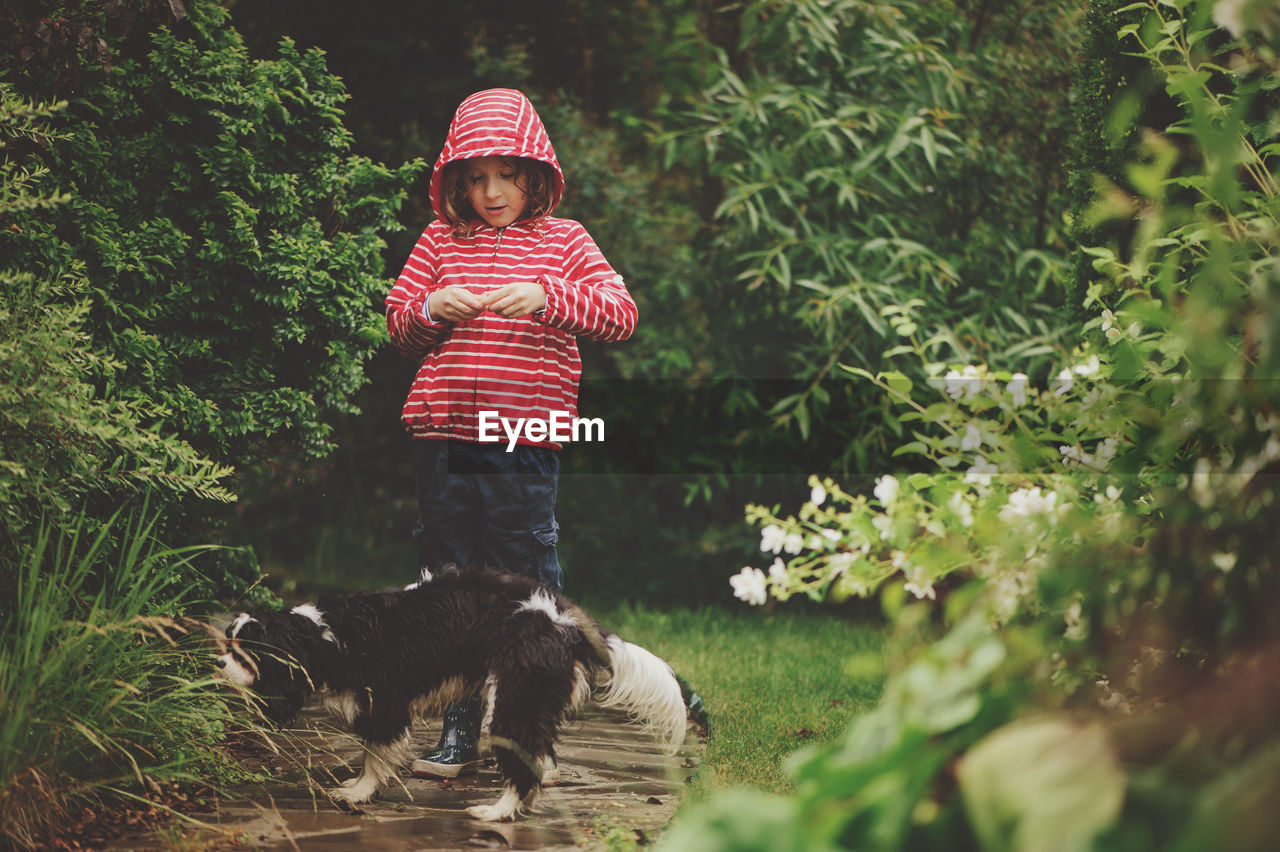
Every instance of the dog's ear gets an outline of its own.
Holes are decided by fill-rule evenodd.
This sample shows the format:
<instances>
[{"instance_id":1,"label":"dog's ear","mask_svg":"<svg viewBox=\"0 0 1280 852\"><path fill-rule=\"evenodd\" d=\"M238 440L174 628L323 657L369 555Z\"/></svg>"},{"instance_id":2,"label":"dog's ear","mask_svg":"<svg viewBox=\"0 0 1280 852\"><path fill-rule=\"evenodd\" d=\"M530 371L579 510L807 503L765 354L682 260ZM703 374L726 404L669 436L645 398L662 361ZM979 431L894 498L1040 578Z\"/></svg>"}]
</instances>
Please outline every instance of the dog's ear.
<instances>
[{"instance_id":1,"label":"dog's ear","mask_svg":"<svg viewBox=\"0 0 1280 852\"><path fill-rule=\"evenodd\" d=\"M261 621L246 614L242 614L227 628L229 637L234 633L235 638L243 642L260 643L266 638L266 629ZM235 627L238 622L239 628Z\"/></svg>"}]
</instances>

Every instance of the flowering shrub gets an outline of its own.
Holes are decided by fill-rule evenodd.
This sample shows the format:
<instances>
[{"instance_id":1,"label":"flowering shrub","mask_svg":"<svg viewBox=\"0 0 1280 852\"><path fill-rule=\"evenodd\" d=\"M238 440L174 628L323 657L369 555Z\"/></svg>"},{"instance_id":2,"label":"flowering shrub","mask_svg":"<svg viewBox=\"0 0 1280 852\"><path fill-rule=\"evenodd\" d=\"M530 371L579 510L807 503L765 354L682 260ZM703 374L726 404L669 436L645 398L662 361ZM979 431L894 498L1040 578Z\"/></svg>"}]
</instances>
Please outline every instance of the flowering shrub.
<instances>
[{"instance_id":1,"label":"flowering shrub","mask_svg":"<svg viewBox=\"0 0 1280 852\"><path fill-rule=\"evenodd\" d=\"M1135 476L1117 474L1117 456L1137 445L1139 439L1124 411L1141 401L1141 389L1117 381L1112 354L1084 344L1045 385L1037 387L1025 373L991 369L986 365L947 365L929 358L929 346L909 335L909 352L919 359L929 385L917 390L903 372L872 373L852 367L849 372L869 380L907 409L899 420L918 425L900 452L922 455L936 464L937 472L879 476L871 496L848 494L830 479L810 478L811 497L796 516L779 517L760 506L748 507L747 519L761 523L761 551L778 555L766 575L757 568L746 567L733 580L735 595L751 603L763 604L769 594L782 601L796 594L841 601L852 595L866 596L892 581L917 599L937 599L937 584L953 573L987 580L981 601L992 618L1002 621L1037 605L1032 592L1051 555L1062 552L1087 529L1119 538L1133 534L1132 515L1150 502L1151 487L1162 478L1145 467ZM890 319L906 326L919 304L890 309ZM1166 336L1150 335L1142 345L1156 348L1166 344ZM1062 629L1081 632L1072 615Z\"/></svg>"},{"instance_id":2,"label":"flowering shrub","mask_svg":"<svg viewBox=\"0 0 1280 852\"><path fill-rule=\"evenodd\" d=\"M949 363L949 337L918 338L927 306L917 299L881 312L903 340L886 358L915 360L919 366L878 372L846 366L847 373L873 383L896 403L912 435L896 452L928 458L933 472L879 476L871 496L846 494L832 479L811 478L812 498L793 516L751 505L746 518L761 525L761 551L775 556L767 572L748 566L732 579L736 596L754 605L799 594L838 601L896 585L915 598L935 600L944 578L984 580L979 602L994 621L1050 612L1062 634L1077 640L1087 636L1091 608L1105 621L1117 588L1091 585L1096 575L1073 572L1078 588L1064 588L1045 573L1090 553L1125 557L1116 570L1147 564L1134 595L1157 590L1156 602L1174 602L1186 582L1208 590L1218 627L1243 628L1253 623L1251 598L1270 573L1270 554L1247 533L1225 533L1228 521L1249 524L1273 501L1270 474L1280 466L1280 427L1274 348L1277 228L1280 215L1272 158L1278 149L1261 129L1246 123L1249 111L1275 107L1248 82L1274 55L1236 46L1235 95L1222 96L1202 46L1212 41L1207 6L1183 18L1173 4L1151 3L1148 23L1120 31L1166 78L1168 89L1182 99L1187 117L1163 135L1150 133L1128 177L1139 193L1105 186L1093 217L1140 217L1126 253L1111 247L1086 249L1100 278L1088 289L1080 345L1034 379L1010 364ZM1201 144L1194 158L1179 156L1169 136L1193 132ZM1249 583L1228 576L1250 550ZM1195 535L1173 522L1197 524ZM1169 544L1190 537L1190 548Z\"/></svg>"},{"instance_id":3,"label":"flowering shrub","mask_svg":"<svg viewBox=\"0 0 1280 852\"><path fill-rule=\"evenodd\" d=\"M1280 228L1278 57L1265 3L1222 2L1217 17L1235 38L1214 28L1210 2L1150 0L1118 9L1145 12L1144 22L1118 28L1125 48L1149 62L1182 112L1172 125L1148 132L1123 186L1103 183L1092 218L1119 220L1128 230L1118 245L1085 249L1098 278L1087 291L1078 348L1056 354L1053 368L1021 371L1018 363L966 363L945 338L917 339L923 303L892 305L883 313L904 340L885 357L919 362L923 383L898 370L847 370L885 392L901 410L912 435L897 452L929 460L928 472L880 475L870 495L846 493L831 479L812 477L810 498L795 515L749 506L770 569L747 566L732 581L736 596L753 604L804 594L821 601L878 593L901 627L918 626L925 602L944 601L949 632L890 675L881 707L856 722L845 738L794 757L795 797L751 801L747 828L734 836L715 830L727 797L684 819L665 848L764 850L771 838L789 837L792 849L1266 848L1278 827L1270 802L1280 790L1280 726L1275 717L1280 665L1274 610L1279 596L1274 525L1280 478Z\"/></svg>"},{"instance_id":4,"label":"flowering shrub","mask_svg":"<svg viewBox=\"0 0 1280 852\"><path fill-rule=\"evenodd\" d=\"M1044 387L1036 388L1025 374L990 369L985 365L948 366L928 359L926 346L912 338L910 350L920 358L932 395L920 402L910 380L901 372L874 374L852 367L849 372L867 378L908 409L899 419L920 425L899 452L921 454L936 464L938 472L879 476L871 495L850 495L831 479L810 478L811 496L795 516L779 517L761 506L749 506L747 518L761 524L761 551L776 555L767 573L749 566L732 579L736 596L750 603L763 604L769 594L782 601L801 593L816 599L866 596L892 580L916 598L937 599L936 584L956 571L990 580L986 601L994 617L1005 620L1026 604L1047 555L1058 551L1085 524L1121 533L1125 525L1125 504L1142 500L1149 477L1120 479L1109 470L1121 447L1135 444L1117 404L1128 392L1111 378L1113 365L1086 347ZM919 305L894 309L893 318L907 318Z\"/></svg>"}]
</instances>

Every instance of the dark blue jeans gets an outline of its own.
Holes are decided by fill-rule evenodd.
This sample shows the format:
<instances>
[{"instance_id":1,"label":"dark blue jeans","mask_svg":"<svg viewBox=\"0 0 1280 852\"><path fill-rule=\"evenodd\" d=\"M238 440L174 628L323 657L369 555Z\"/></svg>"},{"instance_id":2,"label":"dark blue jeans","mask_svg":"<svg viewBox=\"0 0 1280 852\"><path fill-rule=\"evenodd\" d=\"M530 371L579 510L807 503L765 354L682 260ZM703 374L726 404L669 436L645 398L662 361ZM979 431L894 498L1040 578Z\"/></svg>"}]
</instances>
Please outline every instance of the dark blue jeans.
<instances>
[{"instance_id":1,"label":"dark blue jeans","mask_svg":"<svg viewBox=\"0 0 1280 852\"><path fill-rule=\"evenodd\" d=\"M434 573L452 564L460 568L485 566L534 578L559 592L564 581L556 553L558 527L554 515L559 469L559 453L548 448L518 445L509 453L504 443L486 444L440 440L414 440L411 445L420 519L413 535L419 544L420 564Z\"/></svg>"}]
</instances>

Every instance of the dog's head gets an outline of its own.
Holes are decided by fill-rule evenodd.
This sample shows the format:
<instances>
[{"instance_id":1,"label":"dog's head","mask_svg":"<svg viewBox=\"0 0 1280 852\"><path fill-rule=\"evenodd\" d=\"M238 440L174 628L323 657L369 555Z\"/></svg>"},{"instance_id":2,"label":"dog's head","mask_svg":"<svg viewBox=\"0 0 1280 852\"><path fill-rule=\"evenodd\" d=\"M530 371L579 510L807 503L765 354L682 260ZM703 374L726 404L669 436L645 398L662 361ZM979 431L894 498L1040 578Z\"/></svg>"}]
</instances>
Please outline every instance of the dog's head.
<instances>
[{"instance_id":1,"label":"dog's head","mask_svg":"<svg viewBox=\"0 0 1280 852\"><path fill-rule=\"evenodd\" d=\"M264 715L277 724L284 724L294 719L315 687L307 668L307 642L300 641L297 629L289 623L290 613L253 614L240 612L227 626L223 636L218 637L217 676L235 685L252 691Z\"/></svg>"}]
</instances>

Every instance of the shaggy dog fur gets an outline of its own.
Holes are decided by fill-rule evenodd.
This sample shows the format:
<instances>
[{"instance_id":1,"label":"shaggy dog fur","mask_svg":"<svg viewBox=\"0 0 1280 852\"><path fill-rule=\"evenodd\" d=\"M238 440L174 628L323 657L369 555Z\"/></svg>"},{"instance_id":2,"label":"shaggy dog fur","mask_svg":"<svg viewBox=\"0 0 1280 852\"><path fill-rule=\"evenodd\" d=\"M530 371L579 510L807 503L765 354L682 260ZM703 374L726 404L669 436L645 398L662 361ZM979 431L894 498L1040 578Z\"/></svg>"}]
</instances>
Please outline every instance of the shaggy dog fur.
<instances>
[{"instance_id":1,"label":"shaggy dog fur","mask_svg":"<svg viewBox=\"0 0 1280 852\"><path fill-rule=\"evenodd\" d=\"M509 820L533 804L561 722L593 696L601 705L621 707L643 722L674 752L684 738L686 712L679 685L667 664L646 650L602 629L577 605L527 578L485 570L447 571L402 590L333 595L283 613L239 613L226 629L217 663L222 678L256 693L267 717L281 725L293 720L309 697L319 695L330 712L344 719L367 746L361 774L332 791L338 800L354 803L370 800L411 757L411 726L416 717L439 713L448 702L479 690L485 702L485 722L505 788L497 804L470 808L470 815L484 820Z\"/></svg>"}]
</instances>

